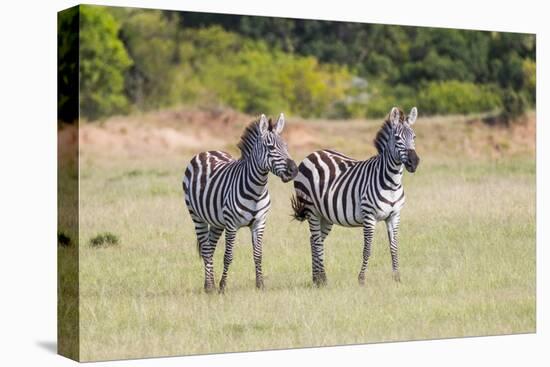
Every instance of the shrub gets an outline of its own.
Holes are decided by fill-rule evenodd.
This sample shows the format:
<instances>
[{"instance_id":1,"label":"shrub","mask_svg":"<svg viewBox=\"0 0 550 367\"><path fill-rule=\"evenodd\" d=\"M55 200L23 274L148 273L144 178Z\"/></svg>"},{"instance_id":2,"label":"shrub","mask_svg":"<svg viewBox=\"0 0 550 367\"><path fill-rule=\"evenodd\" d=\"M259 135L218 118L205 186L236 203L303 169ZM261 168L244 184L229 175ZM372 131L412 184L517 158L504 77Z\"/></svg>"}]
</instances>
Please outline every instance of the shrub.
<instances>
[{"instance_id":1,"label":"shrub","mask_svg":"<svg viewBox=\"0 0 550 367\"><path fill-rule=\"evenodd\" d=\"M528 102L526 97L520 92L517 92L510 88L507 88L503 93L502 98L503 102L502 116L503 120L509 123L514 120L516 120L520 117L524 115L528 106Z\"/></svg>"},{"instance_id":2,"label":"shrub","mask_svg":"<svg viewBox=\"0 0 550 367\"><path fill-rule=\"evenodd\" d=\"M345 97L333 102L331 107L326 114L326 118L345 119L359 117L365 117L367 102L369 97L368 92L368 86L369 84L366 79L355 76L350 78L349 82L345 86Z\"/></svg>"},{"instance_id":3,"label":"shrub","mask_svg":"<svg viewBox=\"0 0 550 367\"><path fill-rule=\"evenodd\" d=\"M109 246L116 245L120 242L117 236L109 232L105 232L103 233L97 234L97 235L91 238L89 244L93 247L104 247Z\"/></svg>"},{"instance_id":4,"label":"shrub","mask_svg":"<svg viewBox=\"0 0 550 367\"><path fill-rule=\"evenodd\" d=\"M293 56L278 52L276 58L277 79L276 83L280 97L288 100L290 112L305 117L323 117L327 116L335 103L345 97L351 84L351 75L346 68L334 65L320 64L314 57L303 57Z\"/></svg>"},{"instance_id":5,"label":"shrub","mask_svg":"<svg viewBox=\"0 0 550 367\"><path fill-rule=\"evenodd\" d=\"M176 80L178 93L189 103L204 104L221 104L250 114L287 112L306 117L329 115L337 101L344 99L351 84L351 75L346 67L319 63L315 58L285 53L278 49L269 49L264 41L253 41L225 31L218 26L199 30L188 30L185 37L186 41L180 46L181 53L179 69L181 78Z\"/></svg>"},{"instance_id":6,"label":"shrub","mask_svg":"<svg viewBox=\"0 0 550 367\"><path fill-rule=\"evenodd\" d=\"M385 117L393 106L397 106L403 109L411 108L417 105L418 102L415 97L417 93L413 88L402 85L397 85L389 87L384 85L375 85L370 88L369 98L367 102L367 118L381 118Z\"/></svg>"},{"instance_id":7,"label":"shrub","mask_svg":"<svg viewBox=\"0 0 550 367\"><path fill-rule=\"evenodd\" d=\"M500 96L493 88L486 86L480 86L470 82L450 81L444 82L431 82L420 88L417 105L422 108L423 112L429 114L462 114L491 111L500 108L502 104Z\"/></svg>"},{"instance_id":8,"label":"shrub","mask_svg":"<svg viewBox=\"0 0 550 367\"><path fill-rule=\"evenodd\" d=\"M524 89L529 99L530 104L536 104L536 64L533 60L529 59L525 59L522 66L524 78Z\"/></svg>"}]
</instances>

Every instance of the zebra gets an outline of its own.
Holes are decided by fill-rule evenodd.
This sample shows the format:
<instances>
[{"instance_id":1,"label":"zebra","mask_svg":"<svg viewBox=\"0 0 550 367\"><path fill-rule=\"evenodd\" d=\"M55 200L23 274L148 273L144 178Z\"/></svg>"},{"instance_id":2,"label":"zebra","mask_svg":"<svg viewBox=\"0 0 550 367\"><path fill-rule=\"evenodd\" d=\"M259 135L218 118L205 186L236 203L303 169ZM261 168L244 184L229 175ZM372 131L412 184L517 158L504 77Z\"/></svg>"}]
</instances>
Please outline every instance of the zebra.
<instances>
[{"instance_id":1,"label":"zebra","mask_svg":"<svg viewBox=\"0 0 550 367\"><path fill-rule=\"evenodd\" d=\"M398 263L398 244L397 237L400 221L400 212L405 202L405 196L402 184L403 166L410 172L415 172L420 160L415 150L415 134L412 127L417 118L417 108L414 106L406 118L402 111L394 107L378 132L374 141L378 154L365 161L356 160L333 150L321 150L308 155L298 167L298 174L294 181L295 195L291 200L295 218L301 221L308 220L311 235L310 239L313 281L316 286L325 285L327 280L324 265L324 251L323 242L335 224L347 227L363 227L364 235L363 257L358 279L360 285L364 285L375 225L379 221L384 220L387 228L394 280L400 282Z\"/></svg>"},{"instance_id":2,"label":"zebra","mask_svg":"<svg viewBox=\"0 0 550 367\"><path fill-rule=\"evenodd\" d=\"M184 173L183 184L185 202L195 227L198 251L204 262L205 275L204 290L209 293L215 290L214 280L213 257L218 240L225 229L225 250L223 271L219 285L219 292L223 293L226 286L228 271L233 258L233 247L237 230L247 225L251 229L253 253L256 277L256 288L264 289L262 270L262 240L267 216L270 205L270 198L267 187L268 175L270 171L286 183L297 175L297 166L288 153L287 145L280 135L285 125L285 116L281 113L275 125L262 114L259 119L250 123L245 130L238 144L241 154L240 159L234 159L228 153L217 151L202 152L192 158Z\"/></svg>"}]
</instances>

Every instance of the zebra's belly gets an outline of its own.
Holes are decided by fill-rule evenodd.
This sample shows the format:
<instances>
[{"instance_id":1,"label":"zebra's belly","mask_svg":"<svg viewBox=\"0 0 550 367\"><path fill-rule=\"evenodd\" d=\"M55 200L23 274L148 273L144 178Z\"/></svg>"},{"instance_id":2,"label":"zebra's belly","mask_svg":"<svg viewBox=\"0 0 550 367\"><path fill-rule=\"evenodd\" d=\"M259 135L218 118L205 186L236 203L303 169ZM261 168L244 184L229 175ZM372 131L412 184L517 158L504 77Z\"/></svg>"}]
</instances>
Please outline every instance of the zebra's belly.
<instances>
[{"instance_id":1,"label":"zebra's belly","mask_svg":"<svg viewBox=\"0 0 550 367\"><path fill-rule=\"evenodd\" d=\"M340 202L336 205L324 205L321 207L316 207L316 209L326 221L332 224L340 225L346 227L355 227L362 226L363 220L360 207L359 205L355 206L354 203L351 201L345 204L348 204L344 207L343 203ZM355 200L354 202L359 203L359 200Z\"/></svg>"},{"instance_id":2,"label":"zebra's belly","mask_svg":"<svg viewBox=\"0 0 550 367\"><path fill-rule=\"evenodd\" d=\"M353 218L348 218L348 220L342 220L341 218L337 219L333 219L325 218L329 223L351 228L356 227L360 227L363 225L363 221L358 221Z\"/></svg>"}]
</instances>

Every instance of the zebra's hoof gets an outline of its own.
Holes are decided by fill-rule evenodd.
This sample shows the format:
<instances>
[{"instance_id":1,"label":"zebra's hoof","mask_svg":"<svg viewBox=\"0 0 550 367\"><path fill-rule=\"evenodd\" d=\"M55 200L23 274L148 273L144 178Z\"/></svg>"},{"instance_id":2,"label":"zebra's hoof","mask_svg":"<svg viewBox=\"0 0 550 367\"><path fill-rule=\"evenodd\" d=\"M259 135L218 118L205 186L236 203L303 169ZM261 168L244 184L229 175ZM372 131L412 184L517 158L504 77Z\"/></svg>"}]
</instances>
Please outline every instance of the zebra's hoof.
<instances>
[{"instance_id":1,"label":"zebra's hoof","mask_svg":"<svg viewBox=\"0 0 550 367\"><path fill-rule=\"evenodd\" d=\"M399 283L401 282L400 275L399 271L394 271L392 275L394 281Z\"/></svg>"},{"instance_id":2,"label":"zebra's hoof","mask_svg":"<svg viewBox=\"0 0 550 367\"><path fill-rule=\"evenodd\" d=\"M211 294L215 291L215 287L213 286L206 286L205 285L204 290L206 294Z\"/></svg>"},{"instance_id":3,"label":"zebra's hoof","mask_svg":"<svg viewBox=\"0 0 550 367\"><path fill-rule=\"evenodd\" d=\"M327 285L327 278L325 274L320 274L318 275L314 275L313 278L313 282L316 287L323 287Z\"/></svg>"},{"instance_id":4,"label":"zebra's hoof","mask_svg":"<svg viewBox=\"0 0 550 367\"><path fill-rule=\"evenodd\" d=\"M219 288L219 294L224 294L225 292L226 283L224 281L220 281Z\"/></svg>"},{"instance_id":5,"label":"zebra's hoof","mask_svg":"<svg viewBox=\"0 0 550 367\"><path fill-rule=\"evenodd\" d=\"M256 288L259 290L264 290L265 288L263 281L259 282L256 282Z\"/></svg>"},{"instance_id":6,"label":"zebra's hoof","mask_svg":"<svg viewBox=\"0 0 550 367\"><path fill-rule=\"evenodd\" d=\"M358 278L358 282L360 286L365 286L365 278L364 274L362 277L361 274Z\"/></svg>"}]
</instances>

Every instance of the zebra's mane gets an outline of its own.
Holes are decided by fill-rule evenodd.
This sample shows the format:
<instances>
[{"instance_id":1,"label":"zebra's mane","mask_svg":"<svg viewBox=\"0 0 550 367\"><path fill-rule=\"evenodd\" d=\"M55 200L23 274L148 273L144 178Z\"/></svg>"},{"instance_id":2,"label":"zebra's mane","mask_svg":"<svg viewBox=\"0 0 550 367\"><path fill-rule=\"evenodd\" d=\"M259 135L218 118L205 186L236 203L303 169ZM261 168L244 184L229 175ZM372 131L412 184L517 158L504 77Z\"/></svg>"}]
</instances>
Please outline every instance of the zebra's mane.
<instances>
[{"instance_id":1,"label":"zebra's mane","mask_svg":"<svg viewBox=\"0 0 550 367\"><path fill-rule=\"evenodd\" d=\"M245 129L244 133L243 133L237 146L240 150L243 157L248 156L252 151L254 144L261 134L260 129L260 120L259 118L256 120L251 122ZM268 130L272 131L273 127L271 118L269 118L268 123Z\"/></svg>"},{"instance_id":2,"label":"zebra's mane","mask_svg":"<svg viewBox=\"0 0 550 367\"><path fill-rule=\"evenodd\" d=\"M386 147L388 139L390 136L392 129L392 125L390 120L390 116L388 115L384 123L379 130L374 140L375 147L380 155ZM400 118L400 123L404 123L405 116L404 112L399 108Z\"/></svg>"}]
</instances>

